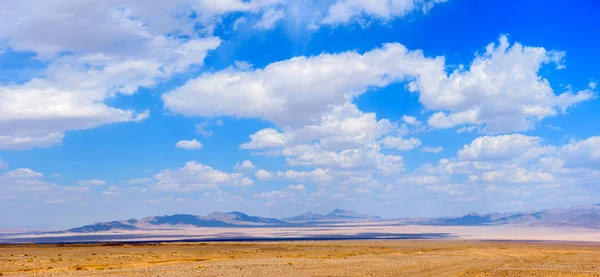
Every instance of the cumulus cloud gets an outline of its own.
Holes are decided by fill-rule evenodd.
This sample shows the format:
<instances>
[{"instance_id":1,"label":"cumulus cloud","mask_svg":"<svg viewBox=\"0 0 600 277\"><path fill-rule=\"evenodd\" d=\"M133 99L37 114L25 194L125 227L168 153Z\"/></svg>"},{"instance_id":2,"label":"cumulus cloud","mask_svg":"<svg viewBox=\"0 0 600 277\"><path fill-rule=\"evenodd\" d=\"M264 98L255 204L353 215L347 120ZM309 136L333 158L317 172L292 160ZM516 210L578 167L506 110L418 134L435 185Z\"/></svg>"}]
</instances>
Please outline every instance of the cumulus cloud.
<instances>
[{"instance_id":1,"label":"cumulus cloud","mask_svg":"<svg viewBox=\"0 0 600 277\"><path fill-rule=\"evenodd\" d=\"M274 28L277 22L284 18L285 14L286 13L282 10L274 9L270 9L265 12L259 22L257 22L254 26L254 28L261 30L269 30Z\"/></svg>"},{"instance_id":2,"label":"cumulus cloud","mask_svg":"<svg viewBox=\"0 0 600 277\"><path fill-rule=\"evenodd\" d=\"M429 117L428 124L435 128L447 128L467 124L484 126L483 131L490 133L498 133L528 130L534 128L536 121L565 112L570 107L580 102L592 99L595 95L591 88L575 92L569 91L556 95L549 82L539 74L541 67L554 64L558 69L562 68L563 52L549 51L541 47L525 46L519 43L510 43L507 36L500 36L498 44L492 43L487 46L484 53L476 56L468 69L461 67L450 74L436 81L422 79L413 84L413 91L419 91L421 103L429 110L442 110Z\"/></svg>"},{"instance_id":3,"label":"cumulus cloud","mask_svg":"<svg viewBox=\"0 0 600 277\"><path fill-rule=\"evenodd\" d=\"M0 169L4 169L8 167L8 164L1 159L0 160Z\"/></svg>"},{"instance_id":4,"label":"cumulus cloud","mask_svg":"<svg viewBox=\"0 0 600 277\"><path fill-rule=\"evenodd\" d=\"M128 185L144 185L153 183L155 181L151 178L137 178L135 179L131 179L126 181L125 183Z\"/></svg>"},{"instance_id":5,"label":"cumulus cloud","mask_svg":"<svg viewBox=\"0 0 600 277\"><path fill-rule=\"evenodd\" d=\"M280 126L300 126L317 119L333 105L342 105L372 87L381 87L410 76L415 76L421 70L443 70L443 59L426 59L420 51L413 52L398 44L387 44L382 47L362 54L353 51L336 54L323 54L312 57L298 57L270 64L264 68L251 70L228 69L212 73L207 73L162 96L167 108L176 113L191 116L213 116L222 115L263 118L276 123Z\"/></svg>"},{"instance_id":6,"label":"cumulus cloud","mask_svg":"<svg viewBox=\"0 0 600 277\"><path fill-rule=\"evenodd\" d=\"M294 151L293 147L317 141L323 149L336 150L363 146L365 144L373 142L382 136L393 131L398 127L386 119L377 120L375 113L365 113L361 111L353 104L346 104L339 106L332 106L329 110L322 114L317 122L296 128L286 128L282 133L272 128L267 128L250 135L251 141L240 146L242 149L266 149L288 147L284 152Z\"/></svg>"},{"instance_id":7,"label":"cumulus cloud","mask_svg":"<svg viewBox=\"0 0 600 277\"><path fill-rule=\"evenodd\" d=\"M389 148L394 148L398 150L412 150L418 147L422 144L421 140L417 138L413 138L407 139L396 137L391 136L387 136L381 141L384 147Z\"/></svg>"},{"instance_id":8,"label":"cumulus cloud","mask_svg":"<svg viewBox=\"0 0 600 277\"><path fill-rule=\"evenodd\" d=\"M495 182L502 181L512 183L530 183L528 184L539 182L550 182L554 181L553 175L547 172L540 170L531 171L524 168L509 168L499 171L489 171L483 172L481 176L481 180L488 182Z\"/></svg>"},{"instance_id":9,"label":"cumulus cloud","mask_svg":"<svg viewBox=\"0 0 600 277\"><path fill-rule=\"evenodd\" d=\"M178 148L189 150L197 150L202 148L203 147L202 143L201 143L195 139L191 140L183 140L179 141L174 145Z\"/></svg>"},{"instance_id":10,"label":"cumulus cloud","mask_svg":"<svg viewBox=\"0 0 600 277\"><path fill-rule=\"evenodd\" d=\"M8 135L0 136L0 149L19 150L31 149L35 147L40 148L47 148L59 145L61 145L64 137L63 133L57 132L59 133L52 133L45 135L41 134L40 136L22 136Z\"/></svg>"},{"instance_id":11,"label":"cumulus cloud","mask_svg":"<svg viewBox=\"0 0 600 277\"><path fill-rule=\"evenodd\" d=\"M254 197L268 199L281 198L294 198L306 192L306 187L302 184L298 184L296 185L290 185L285 188L286 189L280 190L275 190L262 192L254 194ZM293 199L290 201L295 202L297 200Z\"/></svg>"},{"instance_id":12,"label":"cumulus cloud","mask_svg":"<svg viewBox=\"0 0 600 277\"><path fill-rule=\"evenodd\" d=\"M66 131L92 128L104 124L122 122L137 122L150 116L147 111L124 110L106 105L105 101L119 94L133 94L141 87L150 87L178 73L183 72L193 65L202 65L207 52L219 47L220 39L211 36L186 38L166 35L173 31L193 31L193 23L183 21L172 16L182 5L133 1L92 3L66 0L59 3L36 3L29 1L4 1L0 7L0 39L9 47L17 51L30 51L47 64L47 68L25 83L0 84L0 113L4 115L0 120L0 148L17 150L60 145ZM89 9L89 4L99 8Z\"/></svg>"},{"instance_id":13,"label":"cumulus cloud","mask_svg":"<svg viewBox=\"0 0 600 277\"><path fill-rule=\"evenodd\" d=\"M467 126L459 128L456 132L457 134L468 133L478 130L478 126Z\"/></svg>"},{"instance_id":14,"label":"cumulus cloud","mask_svg":"<svg viewBox=\"0 0 600 277\"><path fill-rule=\"evenodd\" d=\"M234 186L248 187L253 185L254 183L255 182L251 179L247 177L243 177L239 182L235 183L234 182Z\"/></svg>"},{"instance_id":15,"label":"cumulus cloud","mask_svg":"<svg viewBox=\"0 0 600 277\"><path fill-rule=\"evenodd\" d=\"M93 180L80 180L75 183L80 186L103 186L107 184L108 183L104 180L99 180L95 179Z\"/></svg>"},{"instance_id":16,"label":"cumulus cloud","mask_svg":"<svg viewBox=\"0 0 600 277\"><path fill-rule=\"evenodd\" d=\"M236 164L234 167L235 170L242 171L247 170L251 170L255 168L254 164L250 161L248 160L244 160L244 161L240 163L236 163Z\"/></svg>"},{"instance_id":17,"label":"cumulus cloud","mask_svg":"<svg viewBox=\"0 0 600 277\"><path fill-rule=\"evenodd\" d=\"M329 7L325 17L320 22L321 24L332 25L346 24L357 21L369 21L369 18L374 18L375 20L388 21L393 19L402 17L413 11L421 11L425 12L432 8L437 3L444 2L447 0L360 0L338 0Z\"/></svg>"},{"instance_id":18,"label":"cumulus cloud","mask_svg":"<svg viewBox=\"0 0 600 277\"><path fill-rule=\"evenodd\" d=\"M201 135L207 137L211 136L214 134L213 131L207 129L208 125L208 121L206 121L195 125L196 132Z\"/></svg>"},{"instance_id":19,"label":"cumulus cloud","mask_svg":"<svg viewBox=\"0 0 600 277\"><path fill-rule=\"evenodd\" d=\"M443 147L436 147L424 146L419 149L423 152L431 153L435 153L435 154L439 153L443 151Z\"/></svg>"},{"instance_id":20,"label":"cumulus cloud","mask_svg":"<svg viewBox=\"0 0 600 277\"><path fill-rule=\"evenodd\" d=\"M68 0L57 3L35 3L28 1L6 1L1 5L0 36L7 46L18 51L30 51L36 53L37 57L49 65L39 76L21 84L0 85L0 112L4 115L0 120L0 148L17 150L61 145L66 131L92 128L105 124L121 122L136 122L149 117L148 111L125 110L107 105L105 101L119 94L133 94L141 87L151 87L193 66L202 65L206 54L220 45L220 39L210 35L215 26L222 23L221 17L236 13L260 18L254 26L260 29L270 29L286 15L298 11L297 3L285 1L243 1L239 0L215 1L176 0L166 4L159 1L112 1L97 3L98 9L86 9L91 3ZM255 104L243 116L255 116L266 111L280 115L289 114L289 121L296 117L289 110L312 113L313 103L306 102L311 96L301 97L289 95L295 99L288 101L283 97L273 97L271 101ZM261 74L246 67L236 67L240 72L221 72L212 74L213 78L225 78L214 85L229 91L247 75L269 78L269 74L279 71L276 65L268 73ZM352 85L331 92L328 97L341 105L346 97L359 92ZM257 90L255 99L260 100L261 94L270 95L268 90L289 87L285 81L266 84L265 91ZM225 102L207 110L207 114L221 113L232 115ZM358 81L360 86L375 86L387 80L380 74L370 81ZM178 112L178 97L164 97L168 107ZM302 6L315 13L320 5L310 3ZM196 32L199 25L206 35L198 37ZM290 102L292 106L283 106L279 109L281 101ZM297 75L292 71L282 74L289 77ZM328 104L313 107L322 111ZM302 59L288 63L303 64ZM359 61L359 55L347 53ZM346 69L341 65L336 71L341 72ZM179 90L194 86L192 82ZM210 135L211 131L200 131L204 135ZM234 97L236 103L245 97ZM346 59L342 53L336 60ZM327 91L338 84L321 89ZM341 77L337 83L350 79ZM194 82L202 84L203 78ZM246 80L253 83L252 76ZM309 82L318 80L304 78ZM182 34L176 37L167 34ZM324 83L328 75L319 82ZM210 88L218 94L218 89Z\"/></svg>"},{"instance_id":21,"label":"cumulus cloud","mask_svg":"<svg viewBox=\"0 0 600 277\"><path fill-rule=\"evenodd\" d=\"M37 197L41 196L41 193L47 193L59 189L56 185L46 181L43 174L27 168L20 168L1 174L0 175L0 194L0 200L7 201L13 199L20 199L24 198Z\"/></svg>"},{"instance_id":22,"label":"cumulus cloud","mask_svg":"<svg viewBox=\"0 0 600 277\"><path fill-rule=\"evenodd\" d=\"M286 144L286 139L284 135L276 130L272 128L266 128L268 129L263 129L255 133L250 136L251 140L250 142L240 145L240 148L245 149L255 149L274 148L281 147Z\"/></svg>"},{"instance_id":23,"label":"cumulus cloud","mask_svg":"<svg viewBox=\"0 0 600 277\"><path fill-rule=\"evenodd\" d=\"M500 161L511 160L517 158L521 158L529 160L537 158L553 149L549 147L544 147L541 145L542 139L538 137L533 137L515 133L515 134L495 136L487 136L479 137L472 141L470 145L466 145L457 153L457 157L462 160L493 161Z\"/></svg>"},{"instance_id":24,"label":"cumulus cloud","mask_svg":"<svg viewBox=\"0 0 600 277\"><path fill-rule=\"evenodd\" d=\"M261 169L256 172L255 173L255 177L260 180L263 181L265 181L270 180L274 178L274 174L273 173L263 169Z\"/></svg>"},{"instance_id":25,"label":"cumulus cloud","mask_svg":"<svg viewBox=\"0 0 600 277\"><path fill-rule=\"evenodd\" d=\"M368 144L361 148L353 149L348 149L337 152L329 151L325 151L316 147L309 149L298 155L293 157L289 157L285 160L289 165L296 166L328 166L340 169L376 170L384 174L391 174L398 173L404 170L404 163L402 157L397 155L388 155L381 153L379 145Z\"/></svg>"},{"instance_id":26,"label":"cumulus cloud","mask_svg":"<svg viewBox=\"0 0 600 277\"><path fill-rule=\"evenodd\" d=\"M310 181L316 183L320 183L331 182L334 178L333 174L334 174L331 170L327 169L318 168L312 171L302 171L288 170L284 172L280 171L276 173L277 177L278 177L290 180L301 181Z\"/></svg>"},{"instance_id":27,"label":"cumulus cloud","mask_svg":"<svg viewBox=\"0 0 600 277\"><path fill-rule=\"evenodd\" d=\"M527 130L533 128L538 120L566 112L568 108L580 102L592 99L595 95L591 88L575 92L569 91L556 95L549 82L539 75L540 67L552 64L561 65L563 53L515 43L511 45L507 36L501 36L498 44L489 44L483 54L477 55L467 70L463 66L447 75L444 57L428 58L419 50L409 50L401 44L393 43L360 54L354 51L308 57L298 57L270 64L262 69L243 70L232 68L212 73L207 73L162 96L166 105L172 112L192 116L213 116L224 115L267 119L283 128L302 126L318 120L332 106L343 106L369 89L384 87L394 82L409 81L409 91L419 93L419 100L428 110L437 111L428 120L428 125L435 128L448 128L460 125L481 125L485 132L492 133ZM411 117L404 118L415 123Z\"/></svg>"},{"instance_id":28,"label":"cumulus cloud","mask_svg":"<svg viewBox=\"0 0 600 277\"><path fill-rule=\"evenodd\" d=\"M518 134L483 136L476 138L457 152L457 157L440 159L437 164L426 164L417 170L409 173L407 177L401 178L396 182L401 186L426 184L429 191L446 192L450 195L460 195L457 201L468 201L485 197L505 197L527 199L536 199L536 201L547 201L551 198L555 201L572 201L566 199L583 199L595 191L596 180L600 175L597 169L596 148L598 137L591 137L580 140L575 140L563 145L544 145L543 140L538 137ZM465 184L455 187L447 184L460 183ZM392 192L395 187L385 187Z\"/></svg>"},{"instance_id":29,"label":"cumulus cloud","mask_svg":"<svg viewBox=\"0 0 600 277\"><path fill-rule=\"evenodd\" d=\"M250 186L254 182L240 173L227 173L199 163L195 161L191 161L186 163L184 167L177 169L165 169L154 175L156 182L153 186L158 190L167 191L179 192L217 189L221 186L227 185L234 186Z\"/></svg>"},{"instance_id":30,"label":"cumulus cloud","mask_svg":"<svg viewBox=\"0 0 600 277\"><path fill-rule=\"evenodd\" d=\"M464 195L469 189L469 187L465 185L461 184L449 184L445 185L441 185L435 186L436 185L426 186L429 191L445 193L451 195Z\"/></svg>"},{"instance_id":31,"label":"cumulus cloud","mask_svg":"<svg viewBox=\"0 0 600 277\"><path fill-rule=\"evenodd\" d=\"M566 161L567 165L572 166L596 166L600 165L600 136L595 136L582 140L575 140L561 147L559 157Z\"/></svg>"},{"instance_id":32,"label":"cumulus cloud","mask_svg":"<svg viewBox=\"0 0 600 277\"><path fill-rule=\"evenodd\" d=\"M295 185L290 185L285 189L296 191L305 191L306 189L306 187L302 184L299 184Z\"/></svg>"},{"instance_id":33,"label":"cumulus cloud","mask_svg":"<svg viewBox=\"0 0 600 277\"><path fill-rule=\"evenodd\" d=\"M419 126L423 123L421 121L417 120L417 118L416 117L404 115L402 118L403 121L407 124L415 126Z\"/></svg>"}]
</instances>

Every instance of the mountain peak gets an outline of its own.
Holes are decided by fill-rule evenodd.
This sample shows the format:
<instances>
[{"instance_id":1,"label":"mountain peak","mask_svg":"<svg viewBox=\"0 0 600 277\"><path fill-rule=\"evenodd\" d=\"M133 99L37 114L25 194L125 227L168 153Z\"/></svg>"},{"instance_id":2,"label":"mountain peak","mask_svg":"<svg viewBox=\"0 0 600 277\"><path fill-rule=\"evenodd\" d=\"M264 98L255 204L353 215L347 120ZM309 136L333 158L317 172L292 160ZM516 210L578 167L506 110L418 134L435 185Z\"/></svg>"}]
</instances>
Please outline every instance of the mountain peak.
<instances>
[{"instance_id":1,"label":"mountain peak","mask_svg":"<svg viewBox=\"0 0 600 277\"><path fill-rule=\"evenodd\" d=\"M337 208L335 209L330 213L343 213L348 211L346 210Z\"/></svg>"},{"instance_id":2,"label":"mountain peak","mask_svg":"<svg viewBox=\"0 0 600 277\"><path fill-rule=\"evenodd\" d=\"M354 211L337 208L325 215L310 212L295 216L282 219L285 221L296 222L329 222L352 221L380 220L381 218L374 216L360 214Z\"/></svg>"}]
</instances>

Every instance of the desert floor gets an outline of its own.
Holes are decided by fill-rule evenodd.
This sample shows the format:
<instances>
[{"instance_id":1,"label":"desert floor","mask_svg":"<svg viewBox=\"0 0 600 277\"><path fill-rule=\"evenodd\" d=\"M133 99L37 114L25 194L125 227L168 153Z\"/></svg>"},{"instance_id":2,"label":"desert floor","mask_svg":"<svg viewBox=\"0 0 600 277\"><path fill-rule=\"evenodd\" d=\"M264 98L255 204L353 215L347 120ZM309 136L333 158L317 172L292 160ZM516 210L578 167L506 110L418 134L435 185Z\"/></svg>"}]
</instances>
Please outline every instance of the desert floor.
<instances>
[{"instance_id":1,"label":"desert floor","mask_svg":"<svg viewBox=\"0 0 600 277\"><path fill-rule=\"evenodd\" d=\"M442 240L372 240L368 241L323 241L239 243L186 243L86 245L0 245L0 276L600 276L600 244L558 243L489 242Z\"/></svg>"}]
</instances>

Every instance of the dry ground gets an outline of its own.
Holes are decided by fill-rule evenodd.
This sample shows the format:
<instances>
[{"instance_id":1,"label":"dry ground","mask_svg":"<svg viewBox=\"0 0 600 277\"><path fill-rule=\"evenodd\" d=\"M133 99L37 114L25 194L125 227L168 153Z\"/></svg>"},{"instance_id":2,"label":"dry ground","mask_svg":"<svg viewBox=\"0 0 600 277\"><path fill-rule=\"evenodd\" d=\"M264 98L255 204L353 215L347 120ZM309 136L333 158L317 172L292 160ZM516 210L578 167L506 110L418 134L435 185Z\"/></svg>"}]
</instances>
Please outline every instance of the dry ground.
<instances>
[{"instance_id":1,"label":"dry ground","mask_svg":"<svg viewBox=\"0 0 600 277\"><path fill-rule=\"evenodd\" d=\"M304 276L600 276L600 244L538 243L455 241L451 240L439 241L378 240L374 241L326 241L243 243L174 243L129 245L0 245L0 276L6 276Z\"/></svg>"}]
</instances>

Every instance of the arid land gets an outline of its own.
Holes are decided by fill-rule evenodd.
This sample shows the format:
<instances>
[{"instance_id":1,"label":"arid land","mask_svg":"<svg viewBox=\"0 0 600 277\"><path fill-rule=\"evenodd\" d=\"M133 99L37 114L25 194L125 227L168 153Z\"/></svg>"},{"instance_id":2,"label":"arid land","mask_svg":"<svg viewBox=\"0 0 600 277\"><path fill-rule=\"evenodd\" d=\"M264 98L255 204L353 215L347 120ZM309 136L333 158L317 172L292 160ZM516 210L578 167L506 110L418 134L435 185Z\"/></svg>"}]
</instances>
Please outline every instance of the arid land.
<instances>
[{"instance_id":1,"label":"arid land","mask_svg":"<svg viewBox=\"0 0 600 277\"><path fill-rule=\"evenodd\" d=\"M372 240L362 241L341 241L241 242L130 244L36 245L32 244L0 245L0 272L2 276L600 276L600 244L575 242L500 242L449 240Z\"/></svg>"}]
</instances>

